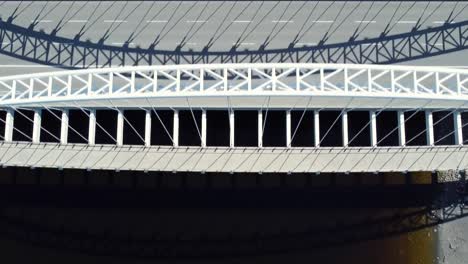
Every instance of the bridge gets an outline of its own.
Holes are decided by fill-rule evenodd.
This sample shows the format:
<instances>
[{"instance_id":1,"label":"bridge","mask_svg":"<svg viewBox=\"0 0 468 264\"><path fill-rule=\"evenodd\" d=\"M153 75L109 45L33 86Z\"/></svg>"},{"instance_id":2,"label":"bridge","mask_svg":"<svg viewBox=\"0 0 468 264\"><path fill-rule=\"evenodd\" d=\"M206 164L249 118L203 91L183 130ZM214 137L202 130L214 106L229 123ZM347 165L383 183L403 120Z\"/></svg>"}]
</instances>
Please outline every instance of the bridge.
<instances>
[{"instance_id":1,"label":"bridge","mask_svg":"<svg viewBox=\"0 0 468 264\"><path fill-rule=\"evenodd\" d=\"M378 254L358 254L364 261L390 254L401 260L412 259L411 248L415 249L414 260L463 260L461 248L467 207L466 180L468 141L468 1L216 1L63 1L0 1L0 196L0 223L3 227L0 241L22 260L24 256L16 247L36 248L27 258L39 258L41 253L66 251L93 256L117 256L182 260L238 258L257 262L295 258L332 261L334 255L349 261L347 254L322 254L323 247L356 248L354 243L371 241ZM421 242L400 245L398 239L416 238ZM421 253L427 247L430 256Z\"/></svg>"},{"instance_id":2,"label":"bridge","mask_svg":"<svg viewBox=\"0 0 468 264\"><path fill-rule=\"evenodd\" d=\"M468 70L450 68L377 65L285 63L263 64L211 64L144 66L76 70L0 77L0 121L4 126L0 151L0 165L11 166L120 170L249 173L290 173L420 171L428 171L464 168L468 164L465 127L468 122L464 119L468 97Z\"/></svg>"}]
</instances>

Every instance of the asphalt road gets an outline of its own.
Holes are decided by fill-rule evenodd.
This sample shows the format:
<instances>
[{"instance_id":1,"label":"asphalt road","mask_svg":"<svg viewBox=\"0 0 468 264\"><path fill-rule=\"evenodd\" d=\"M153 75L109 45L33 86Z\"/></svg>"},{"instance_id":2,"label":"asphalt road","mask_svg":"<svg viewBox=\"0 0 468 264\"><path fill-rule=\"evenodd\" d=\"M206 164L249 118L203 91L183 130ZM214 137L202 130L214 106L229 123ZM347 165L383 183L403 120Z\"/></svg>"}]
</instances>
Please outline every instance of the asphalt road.
<instances>
[{"instance_id":1,"label":"asphalt road","mask_svg":"<svg viewBox=\"0 0 468 264\"><path fill-rule=\"evenodd\" d=\"M137 47L146 48L153 44L159 50L173 50L178 47L182 50L201 50L208 46L210 51L227 51L235 44L240 49L258 50L262 46L267 49L286 48L293 42L295 47L313 46L325 39L325 43L347 42L353 35L356 39L375 38L385 32L391 35L410 31L415 27L420 29L439 26L449 18L456 22L461 21L468 16L468 3L460 2L394 2L298 1L240 1L123 1L115 2L85 1L47 2L5 1L0 3L0 17L5 21L10 18L13 24L72 39L79 35L80 40L95 42L101 41L107 45ZM458 52L452 54L440 56L414 63L421 64L456 66L467 66L468 52ZM0 59L0 69L1 75L19 72L37 65L2 55ZM36 67L35 71L49 70Z\"/></svg>"}]
</instances>

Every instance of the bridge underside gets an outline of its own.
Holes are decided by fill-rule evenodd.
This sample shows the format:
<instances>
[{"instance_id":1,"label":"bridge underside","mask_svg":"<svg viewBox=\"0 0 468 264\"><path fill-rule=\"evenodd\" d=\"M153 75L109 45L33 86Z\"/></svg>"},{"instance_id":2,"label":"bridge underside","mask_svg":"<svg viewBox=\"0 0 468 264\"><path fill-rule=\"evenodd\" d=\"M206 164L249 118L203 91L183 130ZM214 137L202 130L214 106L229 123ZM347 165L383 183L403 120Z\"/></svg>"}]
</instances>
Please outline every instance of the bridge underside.
<instances>
[{"instance_id":1,"label":"bridge underside","mask_svg":"<svg viewBox=\"0 0 468 264\"><path fill-rule=\"evenodd\" d=\"M404 96L397 96L391 97L385 94L379 96L374 94L364 95L359 96L346 94L339 95L335 93L298 93L294 94L285 92L281 93L276 92L270 94L243 94L235 95L227 93L223 95L214 93L210 96L205 94L173 95L154 97L153 98L142 95L116 97L90 98L72 98L69 100L59 98L55 99L35 100L31 102L24 102L20 101L16 104L13 103L8 105L19 107L31 107L68 108L72 107L95 108L110 109L110 105L113 108L136 109L148 108L163 109L172 109L176 108L181 109L199 108L208 109L226 109L228 104L231 108L244 109L256 109L260 107L275 109L300 109L312 107L322 109L341 109L345 108L360 109L380 109L383 105L387 109L416 109L420 108L425 109L447 109L452 108L467 109L468 106L462 98L445 97L441 96L435 100L424 96L411 98Z\"/></svg>"},{"instance_id":2,"label":"bridge underside","mask_svg":"<svg viewBox=\"0 0 468 264\"><path fill-rule=\"evenodd\" d=\"M451 170L459 168L465 168L468 164L468 146L440 146L432 147L428 146L412 147L383 147L375 148L367 147L295 148L239 148L211 147L207 148L189 147L162 147L87 145L75 144L64 145L49 143L32 144L28 143L5 143L0 144L0 163L4 166L39 167L66 169L92 169L142 171L192 172L259 173L269 173L280 172L284 173L353 172L431 171L440 170Z\"/></svg>"}]
</instances>

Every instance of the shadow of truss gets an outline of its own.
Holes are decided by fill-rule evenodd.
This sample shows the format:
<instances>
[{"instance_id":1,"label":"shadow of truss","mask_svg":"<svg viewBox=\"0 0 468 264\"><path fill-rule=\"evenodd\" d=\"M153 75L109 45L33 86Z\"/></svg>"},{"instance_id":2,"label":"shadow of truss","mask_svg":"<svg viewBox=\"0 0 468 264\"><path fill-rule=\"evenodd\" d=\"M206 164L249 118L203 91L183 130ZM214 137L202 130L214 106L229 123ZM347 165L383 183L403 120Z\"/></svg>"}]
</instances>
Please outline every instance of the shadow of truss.
<instances>
[{"instance_id":1,"label":"shadow of truss","mask_svg":"<svg viewBox=\"0 0 468 264\"><path fill-rule=\"evenodd\" d=\"M200 63L263 63L286 62L333 63L384 64L401 62L429 57L466 49L468 41L468 21L449 23L436 27L399 34L391 35L383 35L375 38L360 40L352 40L342 43L326 44L310 47L290 47L282 49L240 50L233 49L228 51L209 51L207 48L201 51L159 50L154 47L144 48L138 47L134 48L127 45L120 47L65 38L26 28L4 21L0 21L0 53L28 61L42 64L67 68L79 68L133 65L195 64Z\"/></svg>"}]
</instances>

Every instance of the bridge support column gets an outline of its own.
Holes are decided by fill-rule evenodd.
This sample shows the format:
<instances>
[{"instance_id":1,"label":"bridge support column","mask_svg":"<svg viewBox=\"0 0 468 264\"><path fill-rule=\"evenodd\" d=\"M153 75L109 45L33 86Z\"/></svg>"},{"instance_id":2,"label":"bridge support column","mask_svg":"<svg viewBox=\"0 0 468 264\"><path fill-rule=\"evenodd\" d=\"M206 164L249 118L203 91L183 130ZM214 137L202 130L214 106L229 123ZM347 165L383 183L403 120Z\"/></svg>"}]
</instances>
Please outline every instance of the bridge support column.
<instances>
[{"instance_id":1,"label":"bridge support column","mask_svg":"<svg viewBox=\"0 0 468 264\"><path fill-rule=\"evenodd\" d=\"M397 112L398 118L398 132L399 142L399 146L404 146L406 145L406 141L405 124L405 118L404 111L399 111Z\"/></svg>"},{"instance_id":2,"label":"bridge support column","mask_svg":"<svg viewBox=\"0 0 468 264\"><path fill-rule=\"evenodd\" d=\"M347 147L349 142L348 133L348 112L346 111L344 111L342 115L342 132L343 146L346 147Z\"/></svg>"},{"instance_id":3,"label":"bridge support column","mask_svg":"<svg viewBox=\"0 0 468 264\"><path fill-rule=\"evenodd\" d=\"M455 137L455 144L458 145L463 145L463 136L461 112L457 111L453 114Z\"/></svg>"},{"instance_id":4,"label":"bridge support column","mask_svg":"<svg viewBox=\"0 0 468 264\"><path fill-rule=\"evenodd\" d=\"M289 149L291 146L292 141L291 134L291 111L289 110L287 111L286 112L286 145Z\"/></svg>"},{"instance_id":5,"label":"bridge support column","mask_svg":"<svg viewBox=\"0 0 468 264\"><path fill-rule=\"evenodd\" d=\"M433 146L434 144L434 137L433 120L433 116L431 111L426 110L425 112L426 128L426 141L429 146Z\"/></svg>"},{"instance_id":6,"label":"bridge support column","mask_svg":"<svg viewBox=\"0 0 468 264\"><path fill-rule=\"evenodd\" d=\"M151 110L147 110L149 109L145 110L145 131L144 138L145 142L144 142L146 147L152 146L151 145Z\"/></svg>"},{"instance_id":7,"label":"bridge support column","mask_svg":"<svg viewBox=\"0 0 468 264\"><path fill-rule=\"evenodd\" d=\"M262 110L258 110L258 142L258 146L259 148L263 147L263 115Z\"/></svg>"},{"instance_id":8,"label":"bridge support column","mask_svg":"<svg viewBox=\"0 0 468 264\"><path fill-rule=\"evenodd\" d=\"M314 145L315 147L319 147L320 145L320 127L319 112L320 111L316 110L314 112Z\"/></svg>"},{"instance_id":9,"label":"bridge support column","mask_svg":"<svg viewBox=\"0 0 468 264\"><path fill-rule=\"evenodd\" d=\"M174 147L178 147L179 145L179 112L178 110L174 110L173 123L173 145Z\"/></svg>"},{"instance_id":10,"label":"bridge support column","mask_svg":"<svg viewBox=\"0 0 468 264\"><path fill-rule=\"evenodd\" d=\"M66 109L62 111L61 120L60 140L60 143L63 144L67 144L68 142L68 135L69 117L69 111L70 110Z\"/></svg>"},{"instance_id":11,"label":"bridge support column","mask_svg":"<svg viewBox=\"0 0 468 264\"><path fill-rule=\"evenodd\" d=\"M117 110L117 130L116 143L118 146L122 146L123 144L124 125L124 110Z\"/></svg>"},{"instance_id":12,"label":"bridge support column","mask_svg":"<svg viewBox=\"0 0 468 264\"><path fill-rule=\"evenodd\" d=\"M370 127L371 145L372 147L376 147L377 145L377 127L376 112L374 111L370 111Z\"/></svg>"},{"instance_id":13,"label":"bridge support column","mask_svg":"<svg viewBox=\"0 0 468 264\"><path fill-rule=\"evenodd\" d=\"M230 131L230 141L229 145L231 148L235 146L235 118L234 111L231 109L229 113L229 117Z\"/></svg>"},{"instance_id":14,"label":"bridge support column","mask_svg":"<svg viewBox=\"0 0 468 264\"><path fill-rule=\"evenodd\" d=\"M205 109L202 110L201 123L201 145L202 147L206 147L207 145L207 114Z\"/></svg>"},{"instance_id":15,"label":"bridge support column","mask_svg":"<svg viewBox=\"0 0 468 264\"><path fill-rule=\"evenodd\" d=\"M42 111L38 109L34 111L33 127L33 131L32 142L35 143L39 143L40 141L41 123Z\"/></svg>"},{"instance_id":16,"label":"bridge support column","mask_svg":"<svg viewBox=\"0 0 468 264\"><path fill-rule=\"evenodd\" d=\"M88 139L88 144L91 145L95 145L96 123L96 111L95 109L91 109L89 115L89 120Z\"/></svg>"},{"instance_id":17,"label":"bridge support column","mask_svg":"<svg viewBox=\"0 0 468 264\"><path fill-rule=\"evenodd\" d=\"M14 122L14 110L10 108L6 111L5 130L4 137L6 142L10 142L13 140Z\"/></svg>"}]
</instances>

